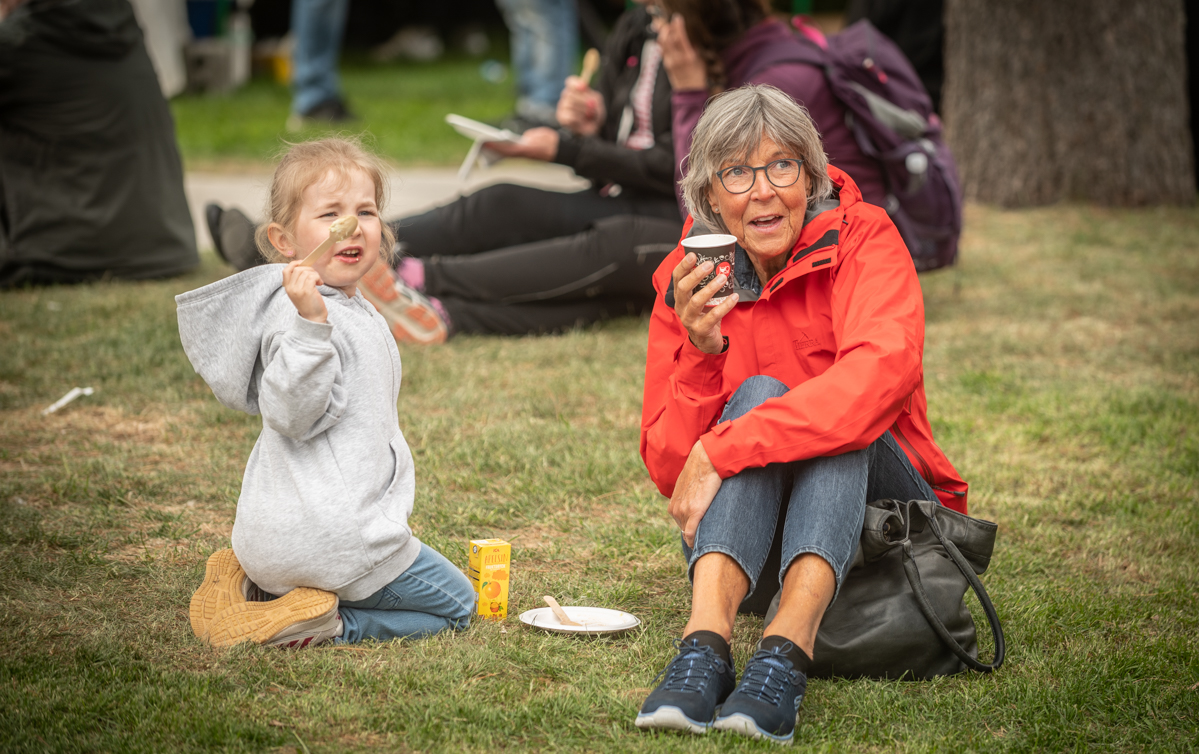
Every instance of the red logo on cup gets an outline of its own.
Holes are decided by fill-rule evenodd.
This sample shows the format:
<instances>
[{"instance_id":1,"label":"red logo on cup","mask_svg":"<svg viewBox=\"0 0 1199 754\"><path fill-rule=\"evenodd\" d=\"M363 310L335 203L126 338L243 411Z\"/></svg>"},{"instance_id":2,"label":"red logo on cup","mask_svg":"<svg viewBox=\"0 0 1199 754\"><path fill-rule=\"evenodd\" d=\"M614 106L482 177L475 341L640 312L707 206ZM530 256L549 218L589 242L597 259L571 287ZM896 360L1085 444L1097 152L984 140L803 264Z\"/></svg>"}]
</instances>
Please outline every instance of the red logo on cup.
<instances>
[{"instance_id":1,"label":"red logo on cup","mask_svg":"<svg viewBox=\"0 0 1199 754\"><path fill-rule=\"evenodd\" d=\"M727 261L721 261L716 268L716 273L724 275L728 278L731 278L732 268L731 264Z\"/></svg>"}]
</instances>

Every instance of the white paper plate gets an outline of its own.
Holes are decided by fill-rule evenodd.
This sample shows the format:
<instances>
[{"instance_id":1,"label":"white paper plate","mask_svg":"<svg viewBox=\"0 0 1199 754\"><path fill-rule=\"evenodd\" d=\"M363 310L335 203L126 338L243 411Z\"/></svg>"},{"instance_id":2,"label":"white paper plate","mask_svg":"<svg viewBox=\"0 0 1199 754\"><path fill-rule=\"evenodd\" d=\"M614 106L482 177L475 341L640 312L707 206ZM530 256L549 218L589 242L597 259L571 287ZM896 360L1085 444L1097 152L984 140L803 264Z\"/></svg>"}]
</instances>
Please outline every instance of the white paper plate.
<instances>
[{"instance_id":1,"label":"white paper plate","mask_svg":"<svg viewBox=\"0 0 1199 754\"><path fill-rule=\"evenodd\" d=\"M492 142L515 142L519 140L520 136L506 129L500 129L478 121L455 114L447 114L444 120L460 134L473 140L482 140Z\"/></svg>"},{"instance_id":2,"label":"white paper plate","mask_svg":"<svg viewBox=\"0 0 1199 754\"><path fill-rule=\"evenodd\" d=\"M584 624L580 626L562 625L550 607L535 608L522 613L519 617L522 622L530 626L554 633L596 635L614 634L628 631L640 625L639 619L626 612L605 608L578 606L562 606L569 619Z\"/></svg>"}]
</instances>

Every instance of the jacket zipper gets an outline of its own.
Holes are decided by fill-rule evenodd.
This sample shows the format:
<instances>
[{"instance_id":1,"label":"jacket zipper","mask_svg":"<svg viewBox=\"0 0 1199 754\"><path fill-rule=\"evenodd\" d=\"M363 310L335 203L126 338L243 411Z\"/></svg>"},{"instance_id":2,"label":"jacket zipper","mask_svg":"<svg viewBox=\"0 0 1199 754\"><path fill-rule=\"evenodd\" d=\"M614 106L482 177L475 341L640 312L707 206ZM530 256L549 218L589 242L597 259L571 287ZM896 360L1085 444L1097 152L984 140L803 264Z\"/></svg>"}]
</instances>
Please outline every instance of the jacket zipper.
<instances>
[{"instance_id":1,"label":"jacket zipper","mask_svg":"<svg viewBox=\"0 0 1199 754\"><path fill-rule=\"evenodd\" d=\"M933 483L933 475L931 469L923 457L906 438L898 426L898 421L892 425L891 430L899 441L909 453L915 456L919 463L921 468L921 473L925 480L931 486Z\"/></svg>"}]
</instances>

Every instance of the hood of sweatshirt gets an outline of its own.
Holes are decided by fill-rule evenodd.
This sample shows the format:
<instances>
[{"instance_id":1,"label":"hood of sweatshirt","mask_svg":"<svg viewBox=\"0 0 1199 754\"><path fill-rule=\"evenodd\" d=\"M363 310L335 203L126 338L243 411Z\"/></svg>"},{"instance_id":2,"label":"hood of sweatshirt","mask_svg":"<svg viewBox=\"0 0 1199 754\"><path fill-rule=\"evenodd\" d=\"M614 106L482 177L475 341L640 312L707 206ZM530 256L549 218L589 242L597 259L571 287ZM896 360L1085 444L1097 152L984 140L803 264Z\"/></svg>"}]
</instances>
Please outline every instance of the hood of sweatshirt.
<instances>
[{"instance_id":1,"label":"hood of sweatshirt","mask_svg":"<svg viewBox=\"0 0 1199 754\"><path fill-rule=\"evenodd\" d=\"M271 264L253 268L192 291L176 296L180 341L194 369L210 387L218 400L227 407L254 415L259 415L258 386L264 367L261 360L260 347L266 333L284 328L294 319L296 311L282 286L282 264ZM317 288L325 298L327 307L349 301L345 294L333 287L321 286Z\"/></svg>"}]
</instances>

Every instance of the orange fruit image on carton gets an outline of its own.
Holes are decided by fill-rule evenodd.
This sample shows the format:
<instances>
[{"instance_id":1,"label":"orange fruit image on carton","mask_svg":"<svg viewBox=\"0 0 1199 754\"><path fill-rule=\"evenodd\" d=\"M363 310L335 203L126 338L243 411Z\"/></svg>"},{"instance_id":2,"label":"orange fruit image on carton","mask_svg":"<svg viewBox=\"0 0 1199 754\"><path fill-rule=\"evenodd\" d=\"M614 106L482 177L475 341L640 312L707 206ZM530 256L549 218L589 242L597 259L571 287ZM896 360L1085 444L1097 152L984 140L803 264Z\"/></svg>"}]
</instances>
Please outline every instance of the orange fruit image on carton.
<instances>
[{"instance_id":1,"label":"orange fruit image on carton","mask_svg":"<svg viewBox=\"0 0 1199 754\"><path fill-rule=\"evenodd\" d=\"M485 619L494 620L503 620L507 616L510 579L510 561L511 545L503 539L471 540L468 544L468 575L479 598L477 613Z\"/></svg>"}]
</instances>

